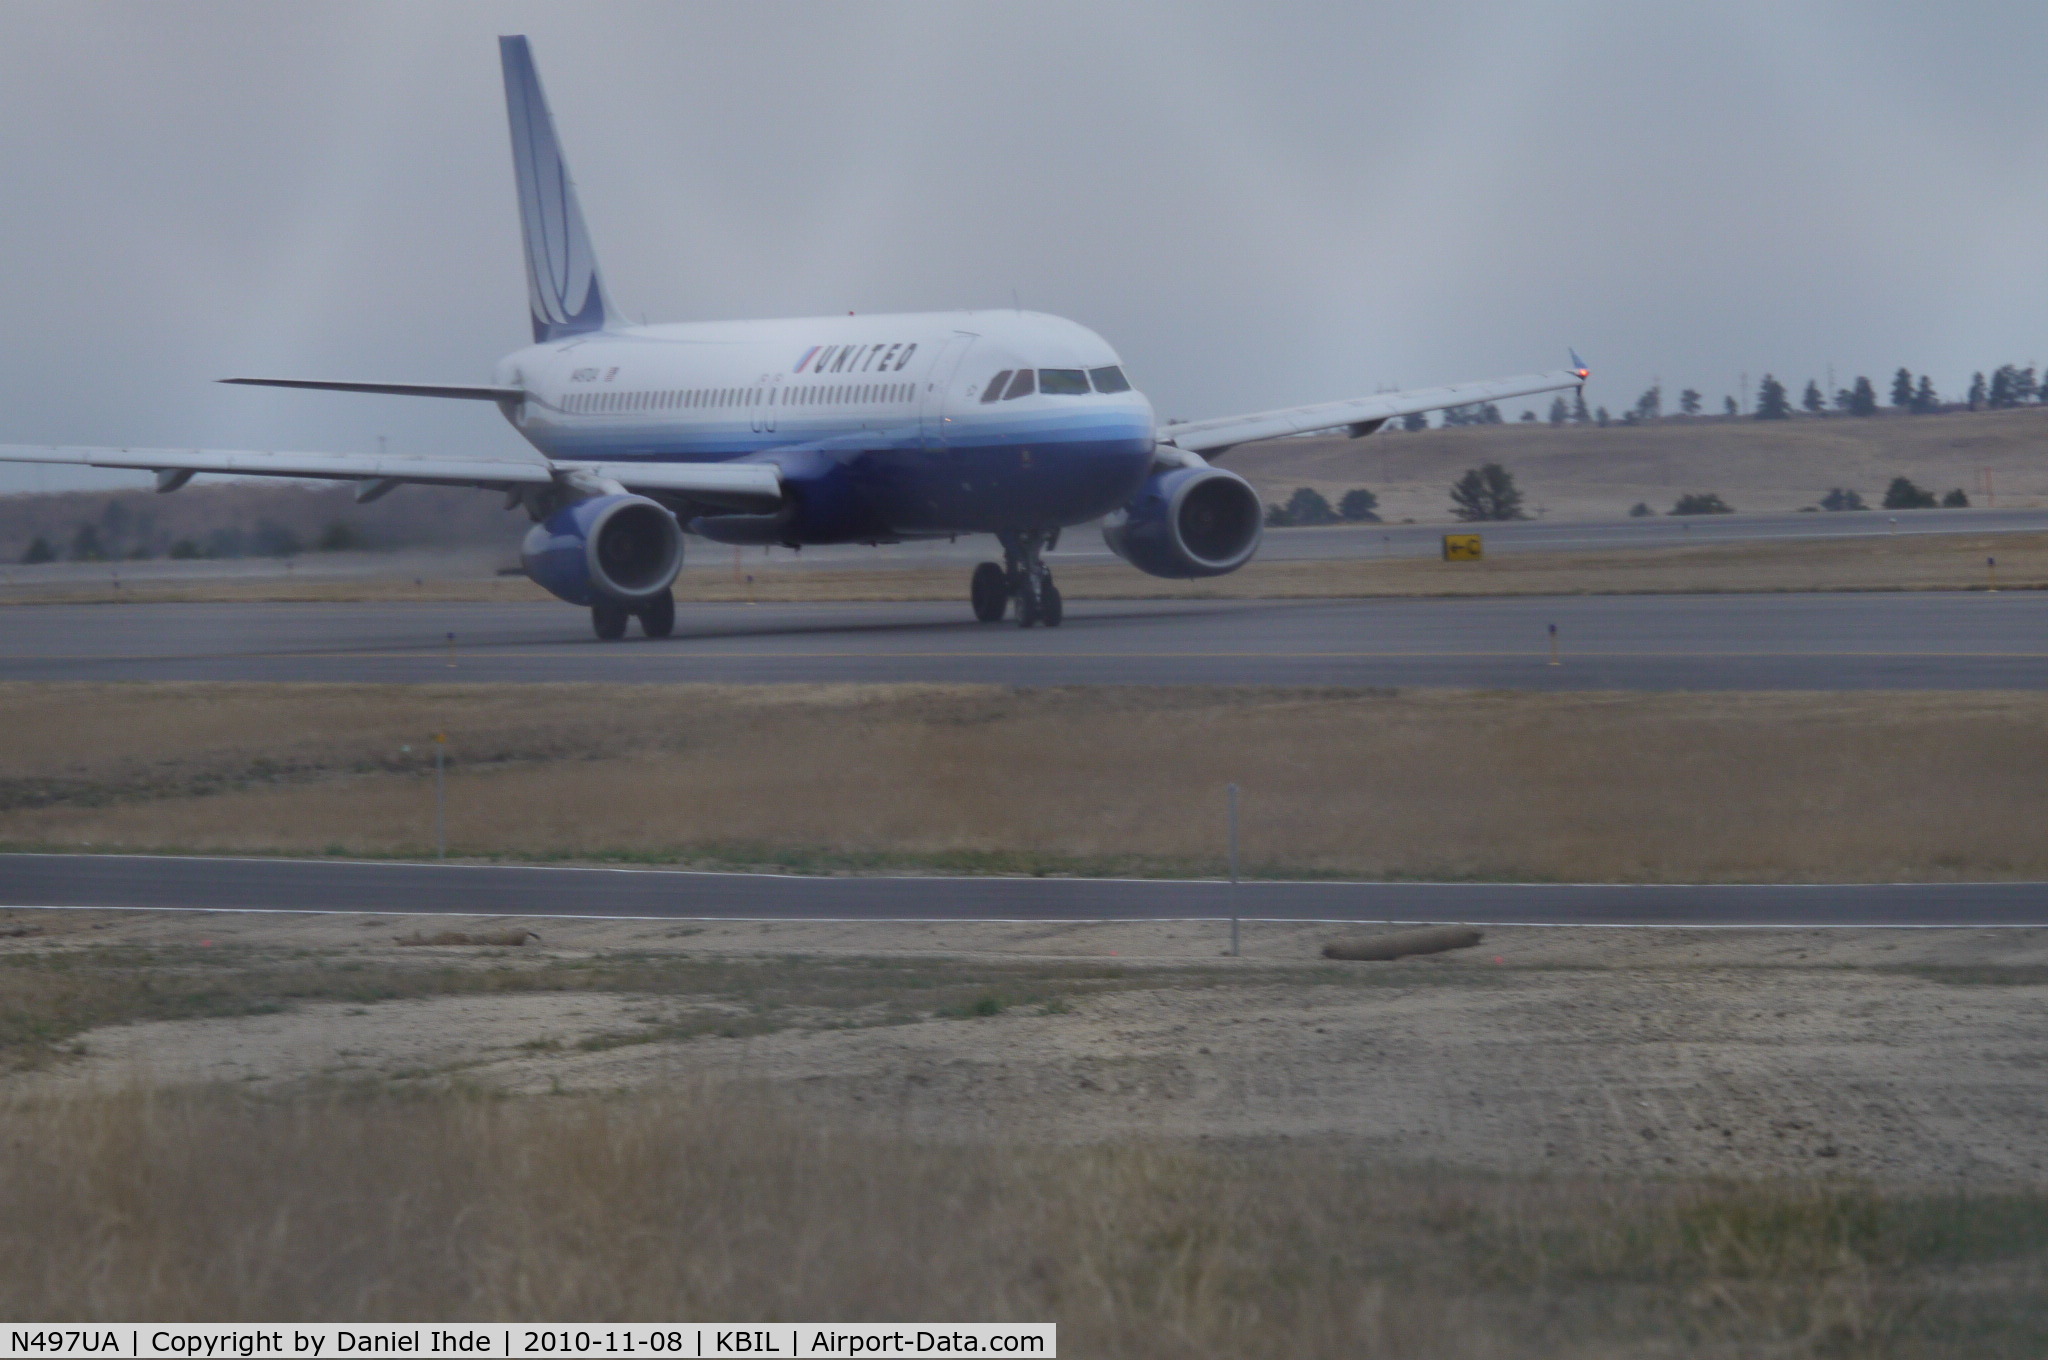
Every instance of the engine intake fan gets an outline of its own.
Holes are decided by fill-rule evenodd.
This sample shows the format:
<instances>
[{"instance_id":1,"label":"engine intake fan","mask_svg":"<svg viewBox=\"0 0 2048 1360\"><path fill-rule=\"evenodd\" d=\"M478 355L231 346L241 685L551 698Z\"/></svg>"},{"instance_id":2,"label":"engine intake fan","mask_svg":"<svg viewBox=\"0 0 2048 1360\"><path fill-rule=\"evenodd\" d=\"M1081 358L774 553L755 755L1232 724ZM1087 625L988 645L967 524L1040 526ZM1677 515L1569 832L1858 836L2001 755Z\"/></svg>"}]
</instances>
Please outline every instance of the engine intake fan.
<instances>
[{"instance_id":1,"label":"engine intake fan","mask_svg":"<svg viewBox=\"0 0 2048 1360\"><path fill-rule=\"evenodd\" d=\"M1128 505L1104 519L1103 537L1113 552L1139 569L1159 577L1185 579L1227 574L1245 565L1255 555L1263 534L1263 507L1256 492L1245 479L1224 469L1205 466L1177 468L1155 473Z\"/></svg>"},{"instance_id":2,"label":"engine intake fan","mask_svg":"<svg viewBox=\"0 0 2048 1360\"><path fill-rule=\"evenodd\" d=\"M522 545L522 564L527 575L548 591L571 604L590 605L606 600L632 605L646 601L668 589L680 571L683 559L682 533L672 513L651 499L630 495L597 496L567 505L532 527Z\"/></svg>"}]
</instances>

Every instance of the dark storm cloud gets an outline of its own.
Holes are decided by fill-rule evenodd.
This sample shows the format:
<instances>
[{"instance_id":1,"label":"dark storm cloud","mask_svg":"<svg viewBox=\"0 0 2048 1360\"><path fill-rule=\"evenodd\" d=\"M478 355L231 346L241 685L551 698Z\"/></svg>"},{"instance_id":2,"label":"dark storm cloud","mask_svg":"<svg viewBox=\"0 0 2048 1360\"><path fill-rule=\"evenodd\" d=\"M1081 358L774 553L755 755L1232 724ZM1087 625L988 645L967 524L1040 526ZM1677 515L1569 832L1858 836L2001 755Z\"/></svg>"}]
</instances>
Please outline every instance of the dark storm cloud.
<instances>
[{"instance_id":1,"label":"dark storm cloud","mask_svg":"<svg viewBox=\"0 0 2048 1360\"><path fill-rule=\"evenodd\" d=\"M491 414L466 405L216 388L229 373L472 381L524 337L523 295L494 34L530 32L614 298L650 320L1023 304L1075 317L1115 343L1164 414L1190 417L1557 365L1573 343L1597 364L1596 398L1619 408L1655 377L1718 397L1768 369L1790 382L1911 366L1956 393L1972 369L2040 357L2048 194L2033 151L2048 95L2033 52L2039 11L2017 5L1651 5L1588 3L1399 6L10 5L0 65L0 165L10 204L0 224L8 328L0 441L319 448L499 453L524 447ZM8 471L0 490L63 485L59 473Z\"/></svg>"}]
</instances>

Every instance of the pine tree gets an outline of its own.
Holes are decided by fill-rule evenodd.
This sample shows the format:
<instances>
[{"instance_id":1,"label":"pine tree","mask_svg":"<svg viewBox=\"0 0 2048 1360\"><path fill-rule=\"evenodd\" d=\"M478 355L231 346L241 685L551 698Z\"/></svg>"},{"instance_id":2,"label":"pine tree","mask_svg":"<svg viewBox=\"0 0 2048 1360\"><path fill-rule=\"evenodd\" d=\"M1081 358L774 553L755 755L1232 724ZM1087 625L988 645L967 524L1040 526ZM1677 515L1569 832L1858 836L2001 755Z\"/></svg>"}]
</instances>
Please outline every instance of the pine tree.
<instances>
[{"instance_id":1,"label":"pine tree","mask_svg":"<svg viewBox=\"0 0 2048 1360\"><path fill-rule=\"evenodd\" d=\"M1378 522L1377 508L1379 503L1376 494L1366 488L1355 488L1346 492L1340 499L1337 510L1342 519L1348 522Z\"/></svg>"},{"instance_id":2,"label":"pine tree","mask_svg":"<svg viewBox=\"0 0 2048 1360\"><path fill-rule=\"evenodd\" d=\"M1919 487L1907 477L1899 476L1891 481L1883 498L1882 507L1886 509L1909 509L1936 508L1937 498L1933 492Z\"/></svg>"},{"instance_id":3,"label":"pine tree","mask_svg":"<svg viewBox=\"0 0 2048 1360\"><path fill-rule=\"evenodd\" d=\"M2016 404L2012 391L2014 368L2010 365L2001 365L1993 374L1985 403L1989 409L2006 409Z\"/></svg>"},{"instance_id":4,"label":"pine tree","mask_svg":"<svg viewBox=\"0 0 2048 1360\"><path fill-rule=\"evenodd\" d=\"M1570 411L1564 399L1561 395L1554 398L1549 411L1548 417L1549 423L1554 426L1563 424L1569 417Z\"/></svg>"},{"instance_id":5,"label":"pine tree","mask_svg":"<svg viewBox=\"0 0 2048 1360\"><path fill-rule=\"evenodd\" d=\"M1586 405L1582 387L1575 390L1572 411L1572 420L1576 423L1587 423L1591 418Z\"/></svg>"},{"instance_id":6,"label":"pine tree","mask_svg":"<svg viewBox=\"0 0 2048 1360\"><path fill-rule=\"evenodd\" d=\"M1526 518L1522 510L1522 494L1515 485L1512 475L1497 463L1488 463L1479 468L1468 470L1451 488L1452 512L1457 519L1468 522L1519 520Z\"/></svg>"},{"instance_id":7,"label":"pine tree","mask_svg":"<svg viewBox=\"0 0 2048 1360\"><path fill-rule=\"evenodd\" d=\"M1735 396L1724 396L1724 415L1730 418L1736 417L1739 413L1739 408Z\"/></svg>"},{"instance_id":8,"label":"pine tree","mask_svg":"<svg viewBox=\"0 0 2048 1360\"><path fill-rule=\"evenodd\" d=\"M1968 391L1967 401L1971 411L1982 409L1988 400L1987 386L1984 374L1980 371L1974 374L1972 383Z\"/></svg>"},{"instance_id":9,"label":"pine tree","mask_svg":"<svg viewBox=\"0 0 2048 1360\"><path fill-rule=\"evenodd\" d=\"M1685 516L1705 514L1725 514L1735 512L1717 493L1688 493L1678 498L1669 514L1675 516Z\"/></svg>"},{"instance_id":10,"label":"pine tree","mask_svg":"<svg viewBox=\"0 0 2048 1360\"><path fill-rule=\"evenodd\" d=\"M1928 375L1921 374L1915 389L1911 410L1918 414L1928 414L1937 412L1939 408L1939 398Z\"/></svg>"},{"instance_id":11,"label":"pine tree","mask_svg":"<svg viewBox=\"0 0 2048 1360\"><path fill-rule=\"evenodd\" d=\"M1428 421L1427 414L1423 412L1410 412L1402 417L1401 425L1404 430L1411 432L1421 431L1428 428Z\"/></svg>"},{"instance_id":12,"label":"pine tree","mask_svg":"<svg viewBox=\"0 0 2048 1360\"><path fill-rule=\"evenodd\" d=\"M1338 514L1320 493L1310 487L1299 487L1294 491L1284 510L1287 524L1298 526L1314 526L1338 523Z\"/></svg>"},{"instance_id":13,"label":"pine tree","mask_svg":"<svg viewBox=\"0 0 2048 1360\"><path fill-rule=\"evenodd\" d=\"M1696 390L1688 388L1682 391L1680 395L1680 408L1683 415L1694 416L1699 413L1701 406L1701 394Z\"/></svg>"},{"instance_id":14,"label":"pine tree","mask_svg":"<svg viewBox=\"0 0 2048 1360\"><path fill-rule=\"evenodd\" d=\"M1826 401L1816 381L1809 380L1802 398L1801 405L1808 413L1816 415L1822 414L1826 408Z\"/></svg>"},{"instance_id":15,"label":"pine tree","mask_svg":"<svg viewBox=\"0 0 2048 1360\"><path fill-rule=\"evenodd\" d=\"M1902 411L1908 410L1913 404L1914 391L1912 377L1907 368L1901 367L1895 373L1890 390L1890 404Z\"/></svg>"},{"instance_id":16,"label":"pine tree","mask_svg":"<svg viewBox=\"0 0 2048 1360\"><path fill-rule=\"evenodd\" d=\"M74 534L69 555L73 561L105 561L108 555L101 541L97 526L89 523L80 523Z\"/></svg>"},{"instance_id":17,"label":"pine tree","mask_svg":"<svg viewBox=\"0 0 2048 1360\"><path fill-rule=\"evenodd\" d=\"M28 546L21 559L21 563L32 565L54 561L57 556L56 550L45 536L37 535Z\"/></svg>"},{"instance_id":18,"label":"pine tree","mask_svg":"<svg viewBox=\"0 0 2048 1360\"><path fill-rule=\"evenodd\" d=\"M1767 372L1759 385L1757 406L1754 415L1756 419L1784 419L1789 417L1791 408L1785 387Z\"/></svg>"},{"instance_id":19,"label":"pine tree","mask_svg":"<svg viewBox=\"0 0 2048 1360\"><path fill-rule=\"evenodd\" d=\"M1870 379L1860 375L1855 381L1851 394L1849 413L1854 416L1872 416L1877 413L1878 401L1874 387Z\"/></svg>"},{"instance_id":20,"label":"pine tree","mask_svg":"<svg viewBox=\"0 0 2048 1360\"><path fill-rule=\"evenodd\" d=\"M1657 420L1661 418L1662 404L1661 385L1653 385L1640 396L1632 413L1640 420Z\"/></svg>"}]
</instances>

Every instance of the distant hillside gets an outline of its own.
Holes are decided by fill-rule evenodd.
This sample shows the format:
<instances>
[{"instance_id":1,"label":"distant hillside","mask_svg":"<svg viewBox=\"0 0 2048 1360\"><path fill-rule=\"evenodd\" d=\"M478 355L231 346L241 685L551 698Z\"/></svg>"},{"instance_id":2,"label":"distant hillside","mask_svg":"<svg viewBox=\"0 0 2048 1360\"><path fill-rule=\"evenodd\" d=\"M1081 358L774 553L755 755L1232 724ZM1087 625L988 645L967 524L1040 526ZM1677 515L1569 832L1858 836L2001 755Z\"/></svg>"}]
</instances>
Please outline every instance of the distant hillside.
<instances>
[{"instance_id":1,"label":"distant hillside","mask_svg":"<svg viewBox=\"0 0 2048 1360\"><path fill-rule=\"evenodd\" d=\"M1551 518L1613 518L1642 501L1661 514L1684 492L1715 492L1742 511L1799 510L1837 486L1855 489L1875 508L1890 478L1901 475L1942 492L1960 486L1976 505L1984 505L1982 473L1989 471L1999 507L2048 507L2048 408L1913 416L1795 418L1781 421L1716 418L1676 418L1631 426L1551 425L1517 422L1523 403L1508 403L1504 425L1375 434L1364 439L1288 439L1241 447L1223 456L1222 463L1250 478L1268 502L1284 501L1295 486L1314 486L1334 503L1343 490L1362 485L1380 494L1382 518L1447 519L1447 487L1466 469L1492 460L1513 472L1532 511L1543 506Z\"/></svg>"},{"instance_id":2,"label":"distant hillside","mask_svg":"<svg viewBox=\"0 0 2048 1360\"><path fill-rule=\"evenodd\" d=\"M492 546L511 548L528 525L525 514L503 512L501 496L453 488L401 487L369 506L355 504L351 485L235 481L193 485L161 496L149 490L0 496L0 562L19 562L37 535L46 539L65 559L83 542L108 557L167 556L181 543L204 556L276 555L281 548L315 549L321 542L368 548Z\"/></svg>"}]
</instances>

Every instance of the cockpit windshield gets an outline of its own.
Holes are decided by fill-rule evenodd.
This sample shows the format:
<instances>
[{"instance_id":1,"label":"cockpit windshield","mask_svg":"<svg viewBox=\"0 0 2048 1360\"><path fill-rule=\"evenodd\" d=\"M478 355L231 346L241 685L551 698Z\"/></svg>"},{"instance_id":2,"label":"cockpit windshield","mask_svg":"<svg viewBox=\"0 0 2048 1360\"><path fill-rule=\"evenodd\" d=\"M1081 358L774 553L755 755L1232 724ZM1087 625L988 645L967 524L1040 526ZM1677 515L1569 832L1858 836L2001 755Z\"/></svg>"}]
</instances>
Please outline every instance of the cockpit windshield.
<instances>
[{"instance_id":1,"label":"cockpit windshield","mask_svg":"<svg viewBox=\"0 0 2048 1360\"><path fill-rule=\"evenodd\" d=\"M1048 368L1039 370L1039 382L1041 392L1048 395L1064 395L1087 394L1090 390L1086 373L1080 369Z\"/></svg>"},{"instance_id":2,"label":"cockpit windshield","mask_svg":"<svg viewBox=\"0 0 2048 1360\"><path fill-rule=\"evenodd\" d=\"M1112 365L1088 370L1096 392L1107 394L1119 393L1131 390L1131 386L1120 367Z\"/></svg>"}]
</instances>

